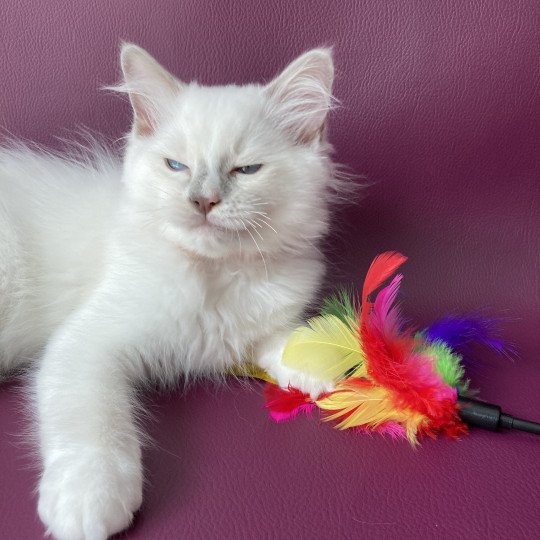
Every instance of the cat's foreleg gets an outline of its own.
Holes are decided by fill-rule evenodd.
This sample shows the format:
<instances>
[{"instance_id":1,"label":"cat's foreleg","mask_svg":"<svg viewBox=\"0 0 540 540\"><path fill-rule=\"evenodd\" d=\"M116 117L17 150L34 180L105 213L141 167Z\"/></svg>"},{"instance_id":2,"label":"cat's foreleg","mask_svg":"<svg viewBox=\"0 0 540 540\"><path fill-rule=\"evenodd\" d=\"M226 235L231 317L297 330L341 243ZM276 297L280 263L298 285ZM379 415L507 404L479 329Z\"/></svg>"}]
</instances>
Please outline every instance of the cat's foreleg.
<instances>
[{"instance_id":1,"label":"cat's foreleg","mask_svg":"<svg viewBox=\"0 0 540 540\"><path fill-rule=\"evenodd\" d=\"M73 317L52 339L48 346L36 376L36 401L43 472L39 485L39 515L53 537L62 540L103 540L128 526L142 501L142 485L143 481L139 435L135 423L132 389L119 355L126 333L125 321L108 321L97 318L91 313L82 313Z\"/></svg>"},{"instance_id":2,"label":"cat's foreleg","mask_svg":"<svg viewBox=\"0 0 540 540\"><path fill-rule=\"evenodd\" d=\"M322 380L310 375L288 367L283 364L282 359L284 348L290 336L290 330L280 330L272 335L260 341L254 348L254 361L257 365L265 370L275 379L281 387L286 388L290 385L306 393L309 393L314 400L322 393L331 391L334 387L334 382L330 380Z\"/></svg>"}]
</instances>

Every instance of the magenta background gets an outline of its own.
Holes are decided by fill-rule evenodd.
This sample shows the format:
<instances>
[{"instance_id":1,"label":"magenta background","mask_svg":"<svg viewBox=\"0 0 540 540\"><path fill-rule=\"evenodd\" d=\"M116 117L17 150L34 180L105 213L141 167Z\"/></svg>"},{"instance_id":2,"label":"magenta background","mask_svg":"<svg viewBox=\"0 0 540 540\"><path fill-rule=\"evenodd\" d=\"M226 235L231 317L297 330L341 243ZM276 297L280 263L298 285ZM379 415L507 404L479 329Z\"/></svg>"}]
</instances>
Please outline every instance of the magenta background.
<instances>
[{"instance_id":1,"label":"magenta background","mask_svg":"<svg viewBox=\"0 0 540 540\"><path fill-rule=\"evenodd\" d=\"M539 420L540 271L540 5L537 0L353 1L146 1L3 0L0 6L0 126L8 133L53 146L78 126L86 126L116 140L128 129L130 112L126 102L98 88L118 80L117 53L120 40L132 40L145 47L181 78L216 83L268 80L298 53L320 44L334 45L337 71L335 91L343 106L331 116L330 134L339 160L371 184L362 203L339 213L329 251L333 265L329 280L360 283L374 254L396 248L411 257L405 269L404 304L410 318L422 324L443 313L484 307L510 317L506 332L520 350L521 359L512 363L488 355L470 372L483 397L504 404L508 412ZM461 442L428 442L417 452L400 443L338 432L307 418L276 426L266 418L258 392L238 388L211 390L200 388L188 394L148 399L157 419L148 426L157 443L145 452L149 481L144 507L127 538L358 538L534 538L539 530L539 438L519 433L493 434L476 431ZM20 539L41 538L42 529L34 513L32 461L18 435L25 423L18 391L12 386L0 390L0 538Z\"/></svg>"}]
</instances>

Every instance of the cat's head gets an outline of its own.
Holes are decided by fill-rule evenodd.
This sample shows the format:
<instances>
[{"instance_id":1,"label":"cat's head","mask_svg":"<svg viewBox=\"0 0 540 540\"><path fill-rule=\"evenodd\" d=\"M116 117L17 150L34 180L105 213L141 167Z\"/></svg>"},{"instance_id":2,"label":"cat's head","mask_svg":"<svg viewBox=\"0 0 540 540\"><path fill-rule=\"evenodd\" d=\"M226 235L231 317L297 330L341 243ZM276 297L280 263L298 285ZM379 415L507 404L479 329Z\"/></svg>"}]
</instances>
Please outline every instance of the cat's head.
<instances>
[{"instance_id":1,"label":"cat's head","mask_svg":"<svg viewBox=\"0 0 540 540\"><path fill-rule=\"evenodd\" d=\"M144 50L132 44L122 46L121 59L124 81L120 88L129 94L134 113L133 125L128 141L124 167L124 180L141 220L158 229L166 239L199 256L215 258L293 250L316 241L327 232L329 192L336 186L328 146L324 139L325 118L332 105L333 64L330 49L316 49L303 54L267 85L225 86L208 87L180 81L168 72Z\"/></svg>"}]
</instances>

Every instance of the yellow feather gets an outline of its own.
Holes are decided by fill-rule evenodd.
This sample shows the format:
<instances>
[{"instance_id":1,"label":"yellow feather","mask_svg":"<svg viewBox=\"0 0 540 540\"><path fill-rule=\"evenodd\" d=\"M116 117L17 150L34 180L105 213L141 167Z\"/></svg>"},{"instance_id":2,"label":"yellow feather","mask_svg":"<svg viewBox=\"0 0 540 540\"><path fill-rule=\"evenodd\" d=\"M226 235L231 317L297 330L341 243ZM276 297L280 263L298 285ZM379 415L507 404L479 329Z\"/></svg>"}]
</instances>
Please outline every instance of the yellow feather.
<instances>
[{"instance_id":1,"label":"yellow feather","mask_svg":"<svg viewBox=\"0 0 540 540\"><path fill-rule=\"evenodd\" d=\"M360 363L357 367L349 376L350 377L360 378L371 379L368 374L365 362Z\"/></svg>"},{"instance_id":2,"label":"yellow feather","mask_svg":"<svg viewBox=\"0 0 540 540\"><path fill-rule=\"evenodd\" d=\"M229 374L240 377L247 377L256 378L270 383L277 384L277 381L269 375L266 371L259 367L253 364L249 364L235 365L229 369Z\"/></svg>"},{"instance_id":3,"label":"yellow feather","mask_svg":"<svg viewBox=\"0 0 540 540\"><path fill-rule=\"evenodd\" d=\"M383 423L392 421L401 424L405 429L407 437L413 445L417 442L416 436L418 429L427 419L424 415L411 410L404 410L396 409L391 400L391 396L387 390L381 387L359 387L346 380L337 385L336 390L331 394L316 402L321 409L334 412L325 416L324 420L328 421L335 420L341 420L336 427L340 429L345 429L357 426L375 427Z\"/></svg>"},{"instance_id":4,"label":"yellow feather","mask_svg":"<svg viewBox=\"0 0 540 540\"><path fill-rule=\"evenodd\" d=\"M356 366L364 363L364 356L358 339L356 322L351 320L348 325L335 315L325 315L309 319L307 327L300 327L293 332L285 348L283 355L283 365L314 376L322 380L334 380L343 376L347 371Z\"/></svg>"}]
</instances>

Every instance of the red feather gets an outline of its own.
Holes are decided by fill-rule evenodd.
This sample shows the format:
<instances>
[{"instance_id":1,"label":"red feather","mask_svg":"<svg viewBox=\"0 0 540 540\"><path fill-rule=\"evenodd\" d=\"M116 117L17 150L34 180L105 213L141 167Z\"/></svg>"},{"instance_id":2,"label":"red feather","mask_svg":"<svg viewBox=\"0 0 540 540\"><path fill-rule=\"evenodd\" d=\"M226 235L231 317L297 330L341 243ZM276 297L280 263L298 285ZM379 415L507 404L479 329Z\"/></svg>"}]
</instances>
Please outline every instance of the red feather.
<instances>
[{"instance_id":1,"label":"red feather","mask_svg":"<svg viewBox=\"0 0 540 540\"><path fill-rule=\"evenodd\" d=\"M397 252L392 252L388 251L379 255L374 259L369 268L364 283L362 293L362 301L361 324L365 322L369 313L371 305L368 301L368 296L374 292L377 288L381 286L383 282L396 272L399 267L407 260L407 257Z\"/></svg>"},{"instance_id":2,"label":"red feather","mask_svg":"<svg viewBox=\"0 0 540 540\"><path fill-rule=\"evenodd\" d=\"M420 414L423 420L413 435L425 435L433 437L440 432L456 439L468 429L460 419L456 407L456 390L444 382L433 366L433 359L424 355L419 346L422 340L418 340L411 329L405 329L395 302L402 276L398 274L388 286L380 291L373 303L368 298L406 261L406 257L396 252L386 252L375 258L368 271L362 292L362 308L358 333L365 356L365 374L369 379L351 377L342 384L372 388L381 387L389 395L391 406L409 414ZM317 406L308 395L292 387L285 391L272 383L265 388L266 406L274 420L281 421L294 417L300 412L309 412ZM404 425L390 421L369 428L395 437L402 436L410 437ZM355 412L347 407L338 412L340 419L345 419Z\"/></svg>"},{"instance_id":3,"label":"red feather","mask_svg":"<svg viewBox=\"0 0 540 540\"><path fill-rule=\"evenodd\" d=\"M455 401L454 401L448 399L441 402L441 414L437 417L430 418L429 424L419 427L419 435L426 435L435 438L437 433L442 433L453 440L468 432L468 427L460 418L458 414Z\"/></svg>"},{"instance_id":4,"label":"red feather","mask_svg":"<svg viewBox=\"0 0 540 540\"><path fill-rule=\"evenodd\" d=\"M296 416L301 412L310 413L316 406L309 394L304 393L297 389L290 386L287 391L274 384L268 383L264 390L266 401L265 408L269 410L270 416L277 421L284 421Z\"/></svg>"},{"instance_id":5,"label":"red feather","mask_svg":"<svg viewBox=\"0 0 540 540\"><path fill-rule=\"evenodd\" d=\"M444 382L440 376L434 369L431 359L425 357L417 351L417 341L410 330L403 330L399 310L394 304L402 277L398 274L389 285L379 292L371 311L360 328L361 340L366 357L366 370L372 380L392 393L395 406L399 408L410 408L430 418L429 427L423 432L427 434L442 431L451 436L457 436L464 429L456 411L456 391Z\"/></svg>"},{"instance_id":6,"label":"red feather","mask_svg":"<svg viewBox=\"0 0 540 540\"><path fill-rule=\"evenodd\" d=\"M375 330L362 326L362 338L365 352L369 360L367 367L368 373L375 383L380 385L392 393L396 407L413 409L428 417L430 421L427 427L422 430L423 434L430 435L440 431L453 438L458 436L466 431L464 424L460 420L456 410L455 390L445 384L433 370L428 359L422 357L413 351L414 339L401 336L389 341L388 336L382 336Z\"/></svg>"}]
</instances>

